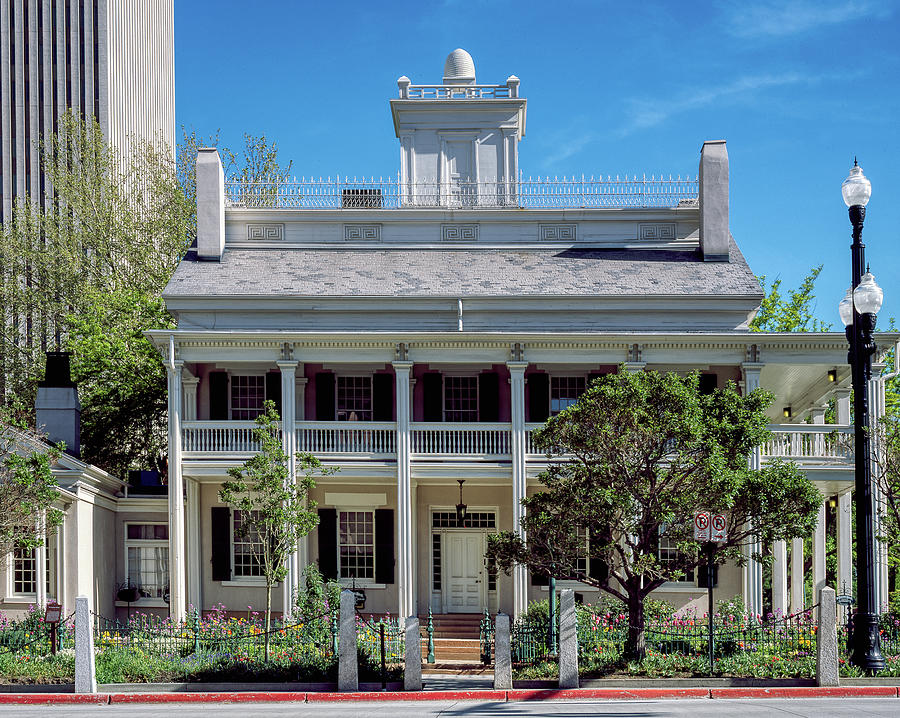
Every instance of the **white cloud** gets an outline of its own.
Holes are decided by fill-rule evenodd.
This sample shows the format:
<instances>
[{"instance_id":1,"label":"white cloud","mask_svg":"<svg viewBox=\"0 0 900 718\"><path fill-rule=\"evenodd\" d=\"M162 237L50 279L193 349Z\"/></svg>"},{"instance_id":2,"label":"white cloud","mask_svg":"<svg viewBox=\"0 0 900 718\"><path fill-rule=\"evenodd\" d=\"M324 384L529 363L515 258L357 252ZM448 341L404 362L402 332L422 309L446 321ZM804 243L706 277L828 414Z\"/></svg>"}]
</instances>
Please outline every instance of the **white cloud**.
<instances>
[{"instance_id":1,"label":"white cloud","mask_svg":"<svg viewBox=\"0 0 900 718\"><path fill-rule=\"evenodd\" d=\"M785 37L810 31L818 28L872 17L885 18L894 12L893 2L884 0L810 0L767 0L756 3L740 2L729 2L727 8L727 19L730 32L738 37Z\"/></svg>"}]
</instances>

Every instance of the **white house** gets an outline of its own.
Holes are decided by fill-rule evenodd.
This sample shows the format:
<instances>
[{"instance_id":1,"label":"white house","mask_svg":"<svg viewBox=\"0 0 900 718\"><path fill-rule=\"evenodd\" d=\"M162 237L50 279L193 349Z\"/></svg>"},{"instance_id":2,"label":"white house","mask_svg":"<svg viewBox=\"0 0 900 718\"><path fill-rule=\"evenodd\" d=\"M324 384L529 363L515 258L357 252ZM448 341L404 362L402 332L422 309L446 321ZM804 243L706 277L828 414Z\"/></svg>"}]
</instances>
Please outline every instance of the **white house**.
<instances>
[{"instance_id":1,"label":"white house","mask_svg":"<svg viewBox=\"0 0 900 718\"><path fill-rule=\"evenodd\" d=\"M170 399L168 531L171 613L183 617L187 606L241 608L262 603L260 570L233 531L237 517L217 500L227 469L252 455L252 423L268 396L280 406L287 451L309 451L340 471L318 482L319 528L298 545L276 608L281 610L308 563L366 592L366 610L409 614L500 611L517 614L547 591L520 569L511 578L488 571L483 560L485 536L496 529L519 529L521 497L535 490L546 459L531 447L531 432L549 416L575 401L591 377L608 372L653 370L700 371L704 388L735 381L745 392L762 385L778 397L770 412L774 438L751 459L758 464L780 456L793 458L828 498L837 497L838 584L851 582L849 493L852 483L852 447L825 438L834 431L850 440L847 347L843 333L757 334L747 330L763 294L729 230L729 172L725 141L702 143L698 177L526 179L518 164L518 145L525 137L526 103L515 75L498 85L478 84L469 53L456 49L447 59L441 84L419 85L402 76L390 107L401 154L398 173L382 179L351 178L243 183L226 181L216 149L201 149L197 160L198 242L177 269L163 296L179 328L149 333L167 359ZM772 606L784 612L803 605L802 583L788 586L789 561L802 561L802 541L776 545ZM741 595L755 612L763 608L762 568L754 562L748 568L722 567L718 595ZM706 596L693 577L660 588L659 595L681 606ZM825 583L825 504L814 543L814 582ZM824 426L825 405L834 396L839 425ZM469 516L461 526L456 517L461 481ZM883 385L873 379L874 413L882 408ZM671 552L663 535L659 544L662 559ZM578 584L588 602L597 593Z\"/></svg>"}]
</instances>

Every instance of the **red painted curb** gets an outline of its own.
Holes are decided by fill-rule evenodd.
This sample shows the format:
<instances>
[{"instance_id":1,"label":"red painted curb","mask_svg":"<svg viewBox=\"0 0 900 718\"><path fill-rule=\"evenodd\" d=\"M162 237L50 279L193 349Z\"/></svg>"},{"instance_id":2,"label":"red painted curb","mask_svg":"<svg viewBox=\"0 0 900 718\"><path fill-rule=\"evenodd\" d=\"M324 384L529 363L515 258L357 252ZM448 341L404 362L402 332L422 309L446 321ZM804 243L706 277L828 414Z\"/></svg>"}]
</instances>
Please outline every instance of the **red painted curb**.
<instances>
[{"instance_id":1,"label":"red painted curb","mask_svg":"<svg viewBox=\"0 0 900 718\"><path fill-rule=\"evenodd\" d=\"M150 704L173 703L247 703L270 702L305 702L307 694L303 692L218 692L214 693L204 692L160 693L134 693L114 694L110 695L110 703L139 703Z\"/></svg>"},{"instance_id":2,"label":"red painted curb","mask_svg":"<svg viewBox=\"0 0 900 718\"><path fill-rule=\"evenodd\" d=\"M473 690L471 691L444 691L382 692L378 691L337 693L338 692L318 693L307 693L307 702L338 702L361 701L426 701L449 700L466 700L507 701L507 691L499 690Z\"/></svg>"},{"instance_id":3,"label":"red painted curb","mask_svg":"<svg viewBox=\"0 0 900 718\"><path fill-rule=\"evenodd\" d=\"M104 705L108 703L110 698L109 694L73 694L67 693L63 694L45 693L0 693L0 704L40 705L57 704L87 704Z\"/></svg>"},{"instance_id":4,"label":"red painted curb","mask_svg":"<svg viewBox=\"0 0 900 718\"><path fill-rule=\"evenodd\" d=\"M689 698L709 698L709 688L681 688L677 689L641 688L630 689L620 688L586 688L584 689L522 689L507 691L509 701L527 700L544 700L561 699L566 700L589 699L606 699L610 700L633 699L666 699Z\"/></svg>"},{"instance_id":5,"label":"red painted curb","mask_svg":"<svg viewBox=\"0 0 900 718\"><path fill-rule=\"evenodd\" d=\"M898 688L894 686L844 686L842 687L794 687L772 688L714 688L709 691L711 698L810 698L833 697L898 697Z\"/></svg>"}]
</instances>

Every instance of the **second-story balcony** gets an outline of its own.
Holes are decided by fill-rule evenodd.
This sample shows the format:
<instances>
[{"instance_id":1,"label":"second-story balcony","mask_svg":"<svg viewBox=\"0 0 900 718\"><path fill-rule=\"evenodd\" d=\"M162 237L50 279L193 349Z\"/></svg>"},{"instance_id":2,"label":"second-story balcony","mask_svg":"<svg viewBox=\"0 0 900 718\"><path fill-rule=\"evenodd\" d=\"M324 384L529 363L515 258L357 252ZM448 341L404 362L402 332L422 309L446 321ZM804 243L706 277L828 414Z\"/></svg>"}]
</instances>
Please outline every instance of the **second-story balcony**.
<instances>
[{"instance_id":1,"label":"second-story balcony","mask_svg":"<svg viewBox=\"0 0 900 718\"><path fill-rule=\"evenodd\" d=\"M462 180L404 181L399 175L394 177L364 178L341 176L322 178L276 178L259 181L229 180L225 186L227 205L232 208L313 209L396 209L448 208L460 209L647 208L697 207L698 199L698 179L689 177L673 176L576 177L514 178L489 182Z\"/></svg>"},{"instance_id":2,"label":"second-story balcony","mask_svg":"<svg viewBox=\"0 0 900 718\"><path fill-rule=\"evenodd\" d=\"M410 426L410 446L412 461L470 461L507 462L511 460L511 428L509 423L488 423L412 422ZM395 422L370 422L300 421L295 424L297 451L309 452L326 461L395 461L397 453L397 427ZM802 468L853 468L853 427L833 425L788 424L770 426L771 438L760 447L763 462L778 458L793 460ZM191 421L183 423L183 448L185 460L224 459L244 460L259 448L253 437L254 421ZM532 435L543 424L525 424L525 456L529 462L545 462L546 456L534 446Z\"/></svg>"}]
</instances>

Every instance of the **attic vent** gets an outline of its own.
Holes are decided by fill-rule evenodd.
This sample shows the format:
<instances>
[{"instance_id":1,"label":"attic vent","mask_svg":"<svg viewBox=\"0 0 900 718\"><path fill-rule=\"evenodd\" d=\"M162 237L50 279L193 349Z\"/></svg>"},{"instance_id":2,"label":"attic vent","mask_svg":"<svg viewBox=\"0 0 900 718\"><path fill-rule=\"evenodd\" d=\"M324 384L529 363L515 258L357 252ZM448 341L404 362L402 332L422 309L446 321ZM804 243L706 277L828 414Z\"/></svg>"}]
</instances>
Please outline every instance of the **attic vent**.
<instances>
[{"instance_id":1,"label":"attic vent","mask_svg":"<svg viewBox=\"0 0 900 718\"><path fill-rule=\"evenodd\" d=\"M342 190L342 208L383 208L383 199L381 189L375 188L346 188Z\"/></svg>"}]
</instances>

